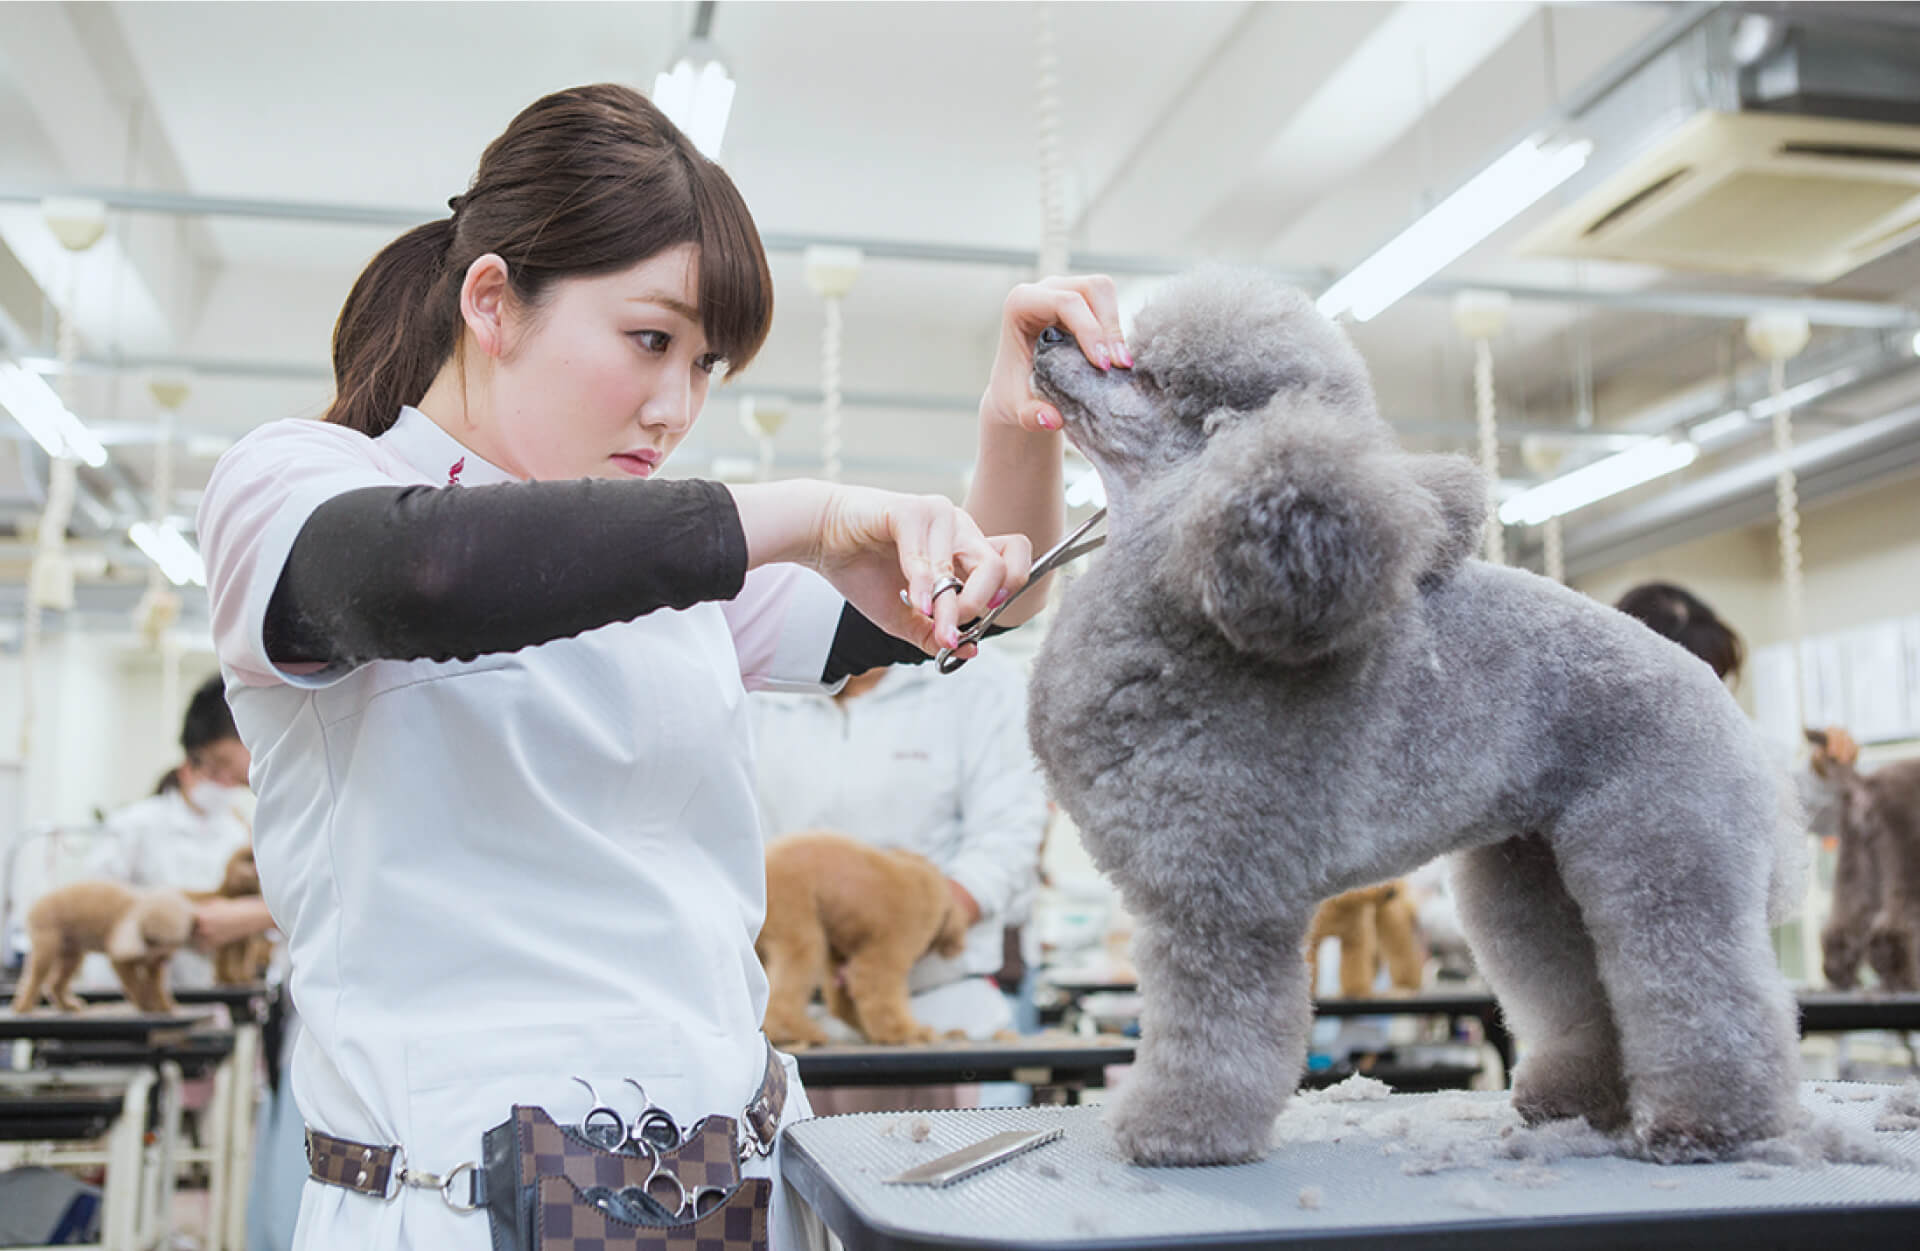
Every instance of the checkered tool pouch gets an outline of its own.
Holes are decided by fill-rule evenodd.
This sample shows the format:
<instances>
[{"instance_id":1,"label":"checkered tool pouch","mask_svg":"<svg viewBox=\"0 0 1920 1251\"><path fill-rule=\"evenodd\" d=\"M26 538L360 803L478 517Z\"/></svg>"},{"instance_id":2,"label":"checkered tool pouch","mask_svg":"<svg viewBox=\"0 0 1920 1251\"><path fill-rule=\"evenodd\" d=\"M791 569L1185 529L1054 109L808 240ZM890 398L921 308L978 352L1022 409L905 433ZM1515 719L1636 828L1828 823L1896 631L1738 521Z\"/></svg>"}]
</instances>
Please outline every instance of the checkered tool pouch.
<instances>
[{"instance_id":1,"label":"checkered tool pouch","mask_svg":"<svg viewBox=\"0 0 1920 1251\"><path fill-rule=\"evenodd\" d=\"M480 1162L463 1162L443 1176L409 1168L399 1146L373 1146L307 1130L310 1173L316 1181L384 1201L396 1198L409 1187L434 1190L456 1211L486 1210L495 1251L766 1251L771 1181L742 1178L742 1163L749 1158L771 1154L786 1096L786 1074L778 1055L769 1046L764 1080L739 1119L715 1115L700 1120L669 1150L635 1134L605 1147L537 1107L515 1105L506 1121L484 1133Z\"/></svg>"},{"instance_id":2,"label":"checkered tool pouch","mask_svg":"<svg viewBox=\"0 0 1920 1251\"><path fill-rule=\"evenodd\" d=\"M673 1173L688 1193L712 1186L728 1193L726 1201L706 1217L661 1227L623 1221L594 1203L594 1195L645 1187L656 1166L650 1157L605 1149L587 1141L574 1128L557 1124L542 1108L515 1106L508 1121L487 1132L483 1140L486 1205L493 1223L495 1251L548 1246L573 1247L571 1229L626 1229L605 1248L692 1248L697 1235L701 1251L761 1251L765 1245L765 1213L771 1186L763 1180L740 1181L738 1125L732 1117L710 1116L696 1124L678 1148L661 1154L659 1167ZM733 1231L751 1232L752 1241L732 1241ZM728 1212L749 1214L751 1218L718 1219ZM729 1230L726 1241L715 1241L719 1229Z\"/></svg>"}]
</instances>

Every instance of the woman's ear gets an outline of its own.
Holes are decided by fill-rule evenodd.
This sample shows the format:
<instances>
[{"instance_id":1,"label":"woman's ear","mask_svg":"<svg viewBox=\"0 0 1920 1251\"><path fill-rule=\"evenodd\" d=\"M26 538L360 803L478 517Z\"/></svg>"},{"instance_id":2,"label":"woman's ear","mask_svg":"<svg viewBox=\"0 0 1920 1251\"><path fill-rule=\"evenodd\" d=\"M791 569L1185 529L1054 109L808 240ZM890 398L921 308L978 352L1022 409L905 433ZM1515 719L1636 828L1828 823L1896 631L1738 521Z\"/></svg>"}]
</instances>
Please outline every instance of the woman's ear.
<instances>
[{"instance_id":1,"label":"woman's ear","mask_svg":"<svg viewBox=\"0 0 1920 1251\"><path fill-rule=\"evenodd\" d=\"M467 269L460 292L460 309L463 321L482 351L489 357L497 358L504 354L506 343L506 312L510 296L507 266L503 258L493 253L486 253L475 259Z\"/></svg>"}]
</instances>

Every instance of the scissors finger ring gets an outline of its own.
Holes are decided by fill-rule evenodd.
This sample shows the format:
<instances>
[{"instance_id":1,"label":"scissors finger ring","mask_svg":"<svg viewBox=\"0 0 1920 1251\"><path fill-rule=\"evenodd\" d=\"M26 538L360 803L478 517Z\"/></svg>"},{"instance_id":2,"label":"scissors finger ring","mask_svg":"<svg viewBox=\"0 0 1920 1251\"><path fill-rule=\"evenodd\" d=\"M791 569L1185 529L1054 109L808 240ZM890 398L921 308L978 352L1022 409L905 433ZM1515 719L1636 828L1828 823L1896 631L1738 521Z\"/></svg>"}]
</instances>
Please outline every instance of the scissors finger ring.
<instances>
[{"instance_id":1,"label":"scissors finger ring","mask_svg":"<svg viewBox=\"0 0 1920 1251\"><path fill-rule=\"evenodd\" d=\"M956 576L949 574L940 579L935 585L929 597L929 603L936 601L944 593L961 590L965 584L963 580Z\"/></svg>"},{"instance_id":2,"label":"scissors finger ring","mask_svg":"<svg viewBox=\"0 0 1920 1251\"><path fill-rule=\"evenodd\" d=\"M583 1077L575 1076L571 1079L584 1086L588 1091L591 1107L578 1123L577 1132L590 1143L606 1150L617 1150L627 1139L626 1121L615 1109L600 1103L592 1085Z\"/></svg>"}]
</instances>

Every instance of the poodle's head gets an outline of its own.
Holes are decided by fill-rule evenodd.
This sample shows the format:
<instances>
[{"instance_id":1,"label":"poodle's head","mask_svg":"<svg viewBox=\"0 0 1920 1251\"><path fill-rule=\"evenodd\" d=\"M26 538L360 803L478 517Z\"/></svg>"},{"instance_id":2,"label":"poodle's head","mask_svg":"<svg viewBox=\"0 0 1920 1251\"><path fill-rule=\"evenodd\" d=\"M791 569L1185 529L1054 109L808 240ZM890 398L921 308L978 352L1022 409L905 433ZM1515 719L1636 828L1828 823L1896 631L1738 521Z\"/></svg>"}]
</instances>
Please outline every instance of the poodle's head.
<instances>
[{"instance_id":1,"label":"poodle's head","mask_svg":"<svg viewBox=\"0 0 1920 1251\"><path fill-rule=\"evenodd\" d=\"M1258 271L1209 266L1170 280L1139 314L1131 346L1134 368L1100 371L1086 360L1070 337L1058 329L1045 332L1036 348L1034 378L1037 392L1060 408L1069 438L1089 457L1109 486L1144 481L1197 455L1216 432L1256 415L1262 420L1284 420L1283 398L1351 415L1353 421L1379 423L1365 365L1344 334L1303 294Z\"/></svg>"}]
</instances>

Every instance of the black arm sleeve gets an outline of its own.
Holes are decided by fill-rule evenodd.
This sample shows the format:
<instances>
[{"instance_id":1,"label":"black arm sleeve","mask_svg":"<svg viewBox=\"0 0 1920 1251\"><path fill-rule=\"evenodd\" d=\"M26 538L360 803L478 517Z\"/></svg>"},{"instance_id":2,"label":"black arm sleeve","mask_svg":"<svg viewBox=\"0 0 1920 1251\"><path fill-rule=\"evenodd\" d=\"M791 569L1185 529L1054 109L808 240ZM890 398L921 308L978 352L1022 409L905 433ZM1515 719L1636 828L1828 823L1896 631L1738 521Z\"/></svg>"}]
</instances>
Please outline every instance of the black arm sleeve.
<instances>
[{"instance_id":1,"label":"black arm sleeve","mask_svg":"<svg viewBox=\"0 0 1920 1251\"><path fill-rule=\"evenodd\" d=\"M932 659L915 645L891 635L849 604L843 608L822 674L822 683L829 685L878 667L900 664L920 664ZM1010 627L988 626L984 636L993 637L1006 632Z\"/></svg>"},{"instance_id":2,"label":"black arm sleeve","mask_svg":"<svg viewBox=\"0 0 1920 1251\"><path fill-rule=\"evenodd\" d=\"M746 541L735 503L723 485L700 481L646 482L568 481L459 487L373 487L343 493L318 507L298 533L269 602L264 625L265 648L275 663L358 663L378 659L470 660L478 655L513 651L667 608L735 597L748 570Z\"/></svg>"}]
</instances>

